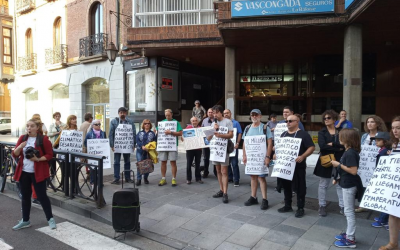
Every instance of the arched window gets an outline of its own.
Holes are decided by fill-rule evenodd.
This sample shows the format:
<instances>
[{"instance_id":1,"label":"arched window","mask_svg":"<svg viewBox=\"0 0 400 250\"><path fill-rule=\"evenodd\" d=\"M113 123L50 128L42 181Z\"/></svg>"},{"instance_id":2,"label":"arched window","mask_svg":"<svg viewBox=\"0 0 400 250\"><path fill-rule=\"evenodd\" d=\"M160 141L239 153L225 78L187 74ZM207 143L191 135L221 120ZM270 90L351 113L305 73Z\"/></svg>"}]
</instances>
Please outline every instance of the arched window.
<instances>
[{"instance_id":1,"label":"arched window","mask_svg":"<svg viewBox=\"0 0 400 250\"><path fill-rule=\"evenodd\" d=\"M62 26L61 19L59 16L55 21L53 27L53 36L54 34L53 42L54 47L58 47L62 42Z\"/></svg>"},{"instance_id":2,"label":"arched window","mask_svg":"<svg viewBox=\"0 0 400 250\"><path fill-rule=\"evenodd\" d=\"M103 9L102 5L98 2L96 2L92 7L90 14L91 23L90 26L91 24L90 32L91 30L91 35L102 33L103 33Z\"/></svg>"},{"instance_id":3,"label":"arched window","mask_svg":"<svg viewBox=\"0 0 400 250\"><path fill-rule=\"evenodd\" d=\"M26 39L25 42L26 47L25 49L26 55L29 55L33 53L33 44L32 35L32 31L30 28L26 31L25 38Z\"/></svg>"}]
</instances>

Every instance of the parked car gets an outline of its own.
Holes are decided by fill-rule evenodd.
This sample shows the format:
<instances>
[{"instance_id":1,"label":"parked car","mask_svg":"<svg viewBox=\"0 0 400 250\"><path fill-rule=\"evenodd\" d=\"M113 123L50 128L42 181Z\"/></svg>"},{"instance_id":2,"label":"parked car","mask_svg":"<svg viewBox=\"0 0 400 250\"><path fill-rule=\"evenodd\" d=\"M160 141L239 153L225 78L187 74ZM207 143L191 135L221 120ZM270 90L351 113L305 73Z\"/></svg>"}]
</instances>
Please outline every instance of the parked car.
<instances>
[{"instance_id":1,"label":"parked car","mask_svg":"<svg viewBox=\"0 0 400 250\"><path fill-rule=\"evenodd\" d=\"M8 133L11 133L11 118L9 117L0 117L0 134L3 134L4 135Z\"/></svg>"}]
</instances>

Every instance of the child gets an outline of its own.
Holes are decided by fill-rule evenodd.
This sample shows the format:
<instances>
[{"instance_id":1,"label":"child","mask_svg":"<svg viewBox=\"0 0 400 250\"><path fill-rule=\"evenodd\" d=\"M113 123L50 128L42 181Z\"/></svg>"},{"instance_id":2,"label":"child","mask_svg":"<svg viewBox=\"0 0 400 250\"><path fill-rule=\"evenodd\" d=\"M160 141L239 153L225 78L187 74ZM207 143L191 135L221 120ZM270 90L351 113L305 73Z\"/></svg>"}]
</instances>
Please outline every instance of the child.
<instances>
[{"instance_id":1,"label":"child","mask_svg":"<svg viewBox=\"0 0 400 250\"><path fill-rule=\"evenodd\" d=\"M381 156L387 156L388 154L388 150L392 149L391 148L390 134L387 132L377 132L379 133L375 136L376 146L380 148L378 156L376 158L376 165L377 165ZM376 228L380 228L384 226L387 230L389 230L388 223L389 215L385 213L381 213L379 217L375 217L374 220L375 222L372 223L371 226Z\"/></svg>"},{"instance_id":2,"label":"child","mask_svg":"<svg viewBox=\"0 0 400 250\"><path fill-rule=\"evenodd\" d=\"M344 211L347 221L347 228L346 232L336 236L335 246L343 248L355 248L356 246L355 234L356 226L356 220L354 208L355 204L355 198L357 193L357 189L360 185L361 180L357 173L360 158L359 153L361 148L360 143L361 140L358 132L353 129L343 129L339 134L339 138L340 144L344 145L345 151L339 162L337 161L332 161L333 167L337 168L337 175L333 181L333 184L339 184L343 191Z\"/></svg>"}]
</instances>

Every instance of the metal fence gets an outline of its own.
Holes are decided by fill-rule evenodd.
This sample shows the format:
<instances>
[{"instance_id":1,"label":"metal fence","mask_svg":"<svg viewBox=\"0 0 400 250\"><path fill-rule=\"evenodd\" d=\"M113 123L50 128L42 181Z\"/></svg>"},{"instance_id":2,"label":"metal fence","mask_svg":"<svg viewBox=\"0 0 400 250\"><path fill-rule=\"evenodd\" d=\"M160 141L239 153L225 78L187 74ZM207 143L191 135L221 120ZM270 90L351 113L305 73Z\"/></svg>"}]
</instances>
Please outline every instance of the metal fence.
<instances>
[{"instance_id":1,"label":"metal fence","mask_svg":"<svg viewBox=\"0 0 400 250\"><path fill-rule=\"evenodd\" d=\"M73 153L56 149L53 149L53 157L49 162L49 166L50 176L47 180L47 187L55 192L62 192L66 196L72 198L79 197L96 202L97 208L101 208L105 206L105 202L103 192L103 160L106 156L100 156L83 153ZM0 192L4 192L4 186L7 181L18 184L13 178L18 160L13 158L11 153L17 143L4 142L0 142L0 160L1 164L0 173ZM90 169L89 179L86 175L86 167Z\"/></svg>"}]
</instances>

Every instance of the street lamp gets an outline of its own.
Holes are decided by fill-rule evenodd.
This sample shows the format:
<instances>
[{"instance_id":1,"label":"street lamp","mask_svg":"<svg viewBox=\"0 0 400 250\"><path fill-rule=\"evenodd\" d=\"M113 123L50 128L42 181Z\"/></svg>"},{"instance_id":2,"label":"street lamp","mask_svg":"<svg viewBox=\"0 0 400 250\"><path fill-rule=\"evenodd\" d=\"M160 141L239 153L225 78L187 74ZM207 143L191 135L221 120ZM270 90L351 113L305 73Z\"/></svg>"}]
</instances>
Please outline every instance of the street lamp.
<instances>
[{"instance_id":1,"label":"street lamp","mask_svg":"<svg viewBox=\"0 0 400 250\"><path fill-rule=\"evenodd\" d=\"M116 47L115 44L111 41L105 50L106 50L107 56L111 65L113 65L115 61L119 51Z\"/></svg>"}]
</instances>

